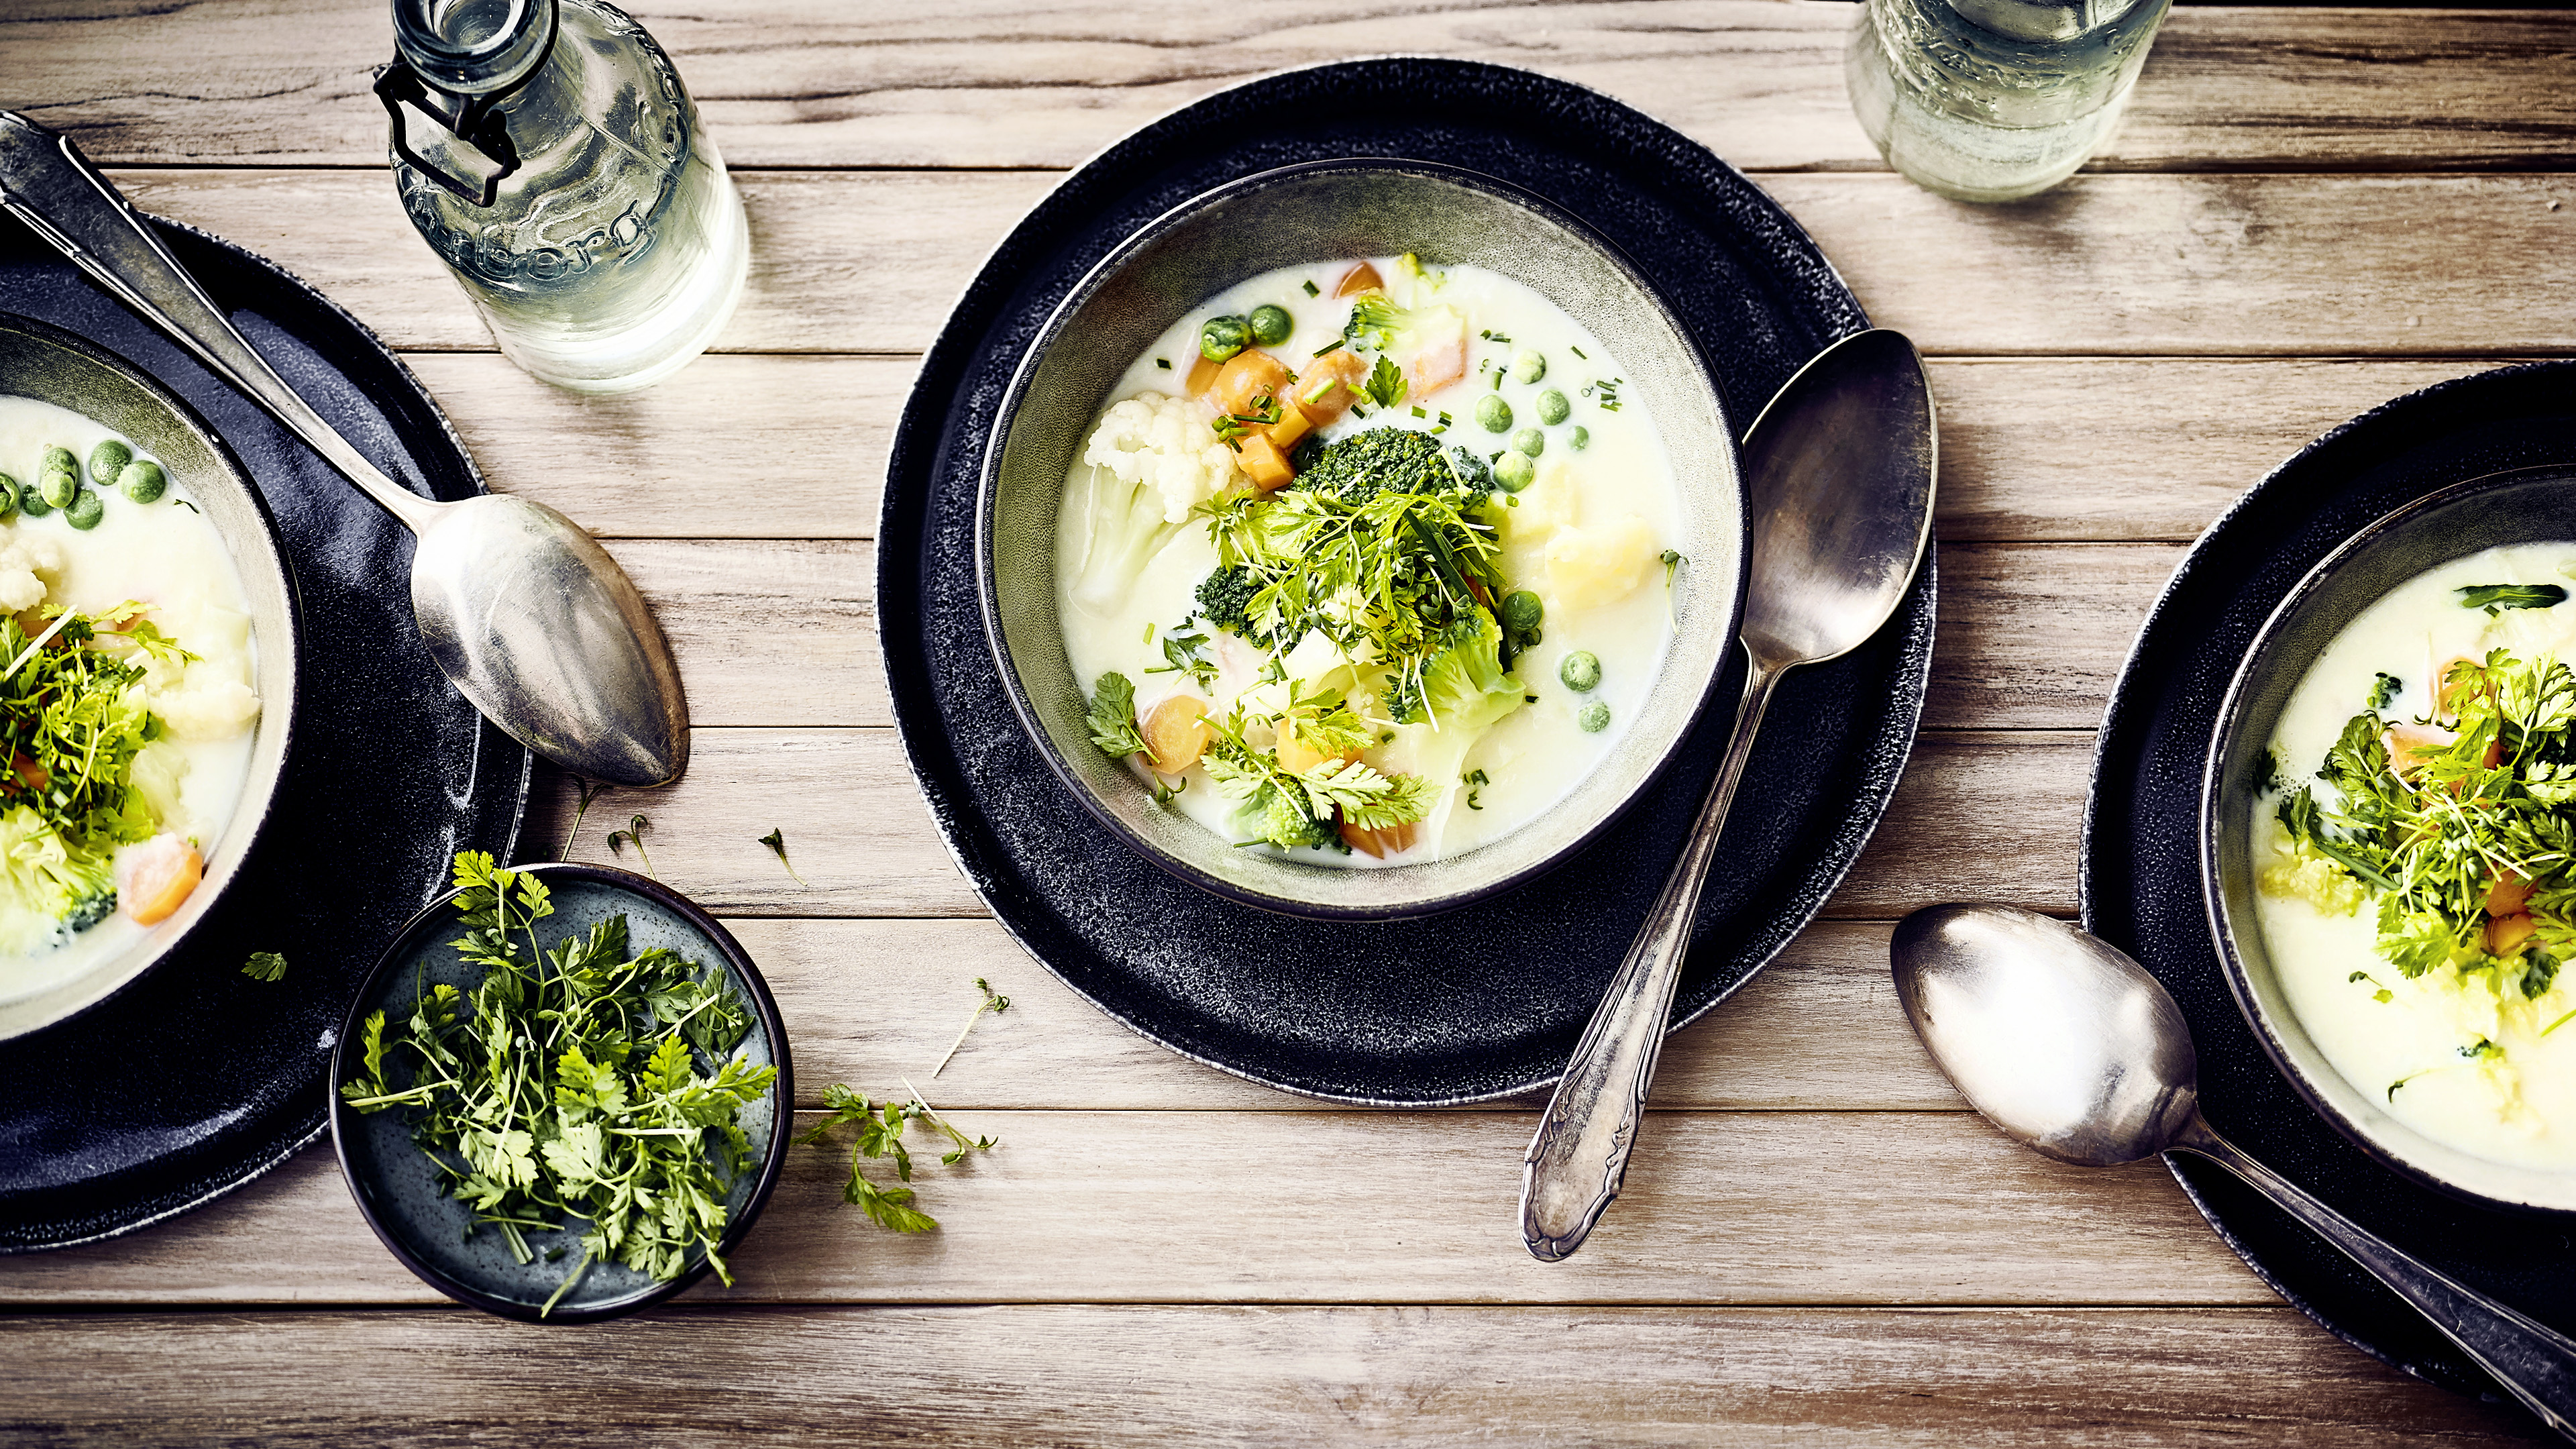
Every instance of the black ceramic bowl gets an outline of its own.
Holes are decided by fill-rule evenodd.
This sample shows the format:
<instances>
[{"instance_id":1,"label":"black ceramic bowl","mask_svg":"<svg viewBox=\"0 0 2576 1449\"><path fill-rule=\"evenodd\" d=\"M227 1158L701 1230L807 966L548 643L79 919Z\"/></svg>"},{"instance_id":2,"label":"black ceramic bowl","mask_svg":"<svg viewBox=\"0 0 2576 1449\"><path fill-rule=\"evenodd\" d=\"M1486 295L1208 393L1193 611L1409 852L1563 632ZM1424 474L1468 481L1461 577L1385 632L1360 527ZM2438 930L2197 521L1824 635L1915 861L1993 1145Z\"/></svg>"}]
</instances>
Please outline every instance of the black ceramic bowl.
<instances>
[{"instance_id":1,"label":"black ceramic bowl","mask_svg":"<svg viewBox=\"0 0 2576 1449\"><path fill-rule=\"evenodd\" d=\"M440 1184L430 1158L410 1139L409 1112L400 1107L362 1114L344 1104L336 1088L353 1073L363 1022L379 1009L392 1021L408 1016L419 989L444 982L468 990L482 975L451 947L461 923L452 891L429 904L406 923L363 984L340 1033L331 1064L331 1128L343 1176L369 1225L389 1250L421 1279L457 1301L501 1316L534 1321L579 1258L580 1219L562 1233L530 1233L538 1261L520 1264L500 1232L487 1228L468 1234L473 1213ZM727 1201L728 1222L718 1250L730 1260L768 1199L782 1168L792 1125L793 1082L786 1032L771 994L749 957L720 924L689 900L650 879L613 868L574 864L542 864L517 868L543 878L555 909L536 929L545 949L609 916L625 913L633 950L662 946L722 971L751 1010L752 1028L740 1047L753 1065L775 1065L778 1074L765 1102L747 1107L739 1122L751 1141L757 1165L734 1179ZM616 1317L668 1299L700 1280L711 1266L702 1252L675 1279L657 1280L612 1262L594 1263L541 1321L576 1324ZM545 1261L543 1248L565 1247L557 1261Z\"/></svg>"},{"instance_id":2,"label":"black ceramic bowl","mask_svg":"<svg viewBox=\"0 0 2576 1449\"><path fill-rule=\"evenodd\" d=\"M2238 1005L2278 1069L2316 1111L2376 1160L2418 1182L2484 1205L2523 1210L2576 1211L2576 1175L2498 1163L2442 1143L2395 1118L2383 1100L2346 1079L2302 1027L2277 976L2258 924L2249 822L2256 806L2255 757L2273 738L2281 714L2311 665L2347 624L2396 587L2442 564L2501 545L2576 539L2576 469L2553 466L2496 474L2446 487L2373 521L2319 562L2286 597L2264 625L2231 683L2210 748L2201 789L2201 874L2210 928Z\"/></svg>"},{"instance_id":3,"label":"black ceramic bowl","mask_svg":"<svg viewBox=\"0 0 2576 1449\"><path fill-rule=\"evenodd\" d=\"M978 501L979 582L984 626L1015 713L1051 769L1114 836L1178 877L1232 900L1311 919L1374 920L1439 913L1511 888L1549 871L1603 831L1668 763L1701 711L1737 633L1744 569L1744 489L1720 391L1698 347L1638 268L1586 223L1512 184L1460 168L1423 161L1357 158L1315 162L1259 173L1200 194L1146 225L1111 252L1064 298L1023 358L993 422ZM1528 284L1603 341L1627 370L1629 394L1655 421L1674 464L1684 536L1674 544L1693 561L1673 587L1678 633L1646 705L1600 765L1557 804L1512 835L1455 858L1383 869L1327 869L1232 845L1181 814L1154 806L1143 784L1089 743L1084 689L1067 660L1056 606L1057 509L1078 450L1121 373L1171 324L1220 290L1275 267L1409 251L1435 264L1479 264Z\"/></svg>"},{"instance_id":4,"label":"black ceramic bowl","mask_svg":"<svg viewBox=\"0 0 2576 1449\"><path fill-rule=\"evenodd\" d=\"M177 953L233 883L269 819L293 732L300 646L297 594L270 511L232 453L192 408L135 366L71 333L33 319L0 312L0 395L31 398L77 412L129 438L191 496L235 563L249 608L255 657L253 686L262 703L241 793L221 834L201 844L204 879L174 914L77 974L0 1002L0 1041L37 1030L101 1003ZM58 515L22 527L65 529ZM110 508L138 506L121 499L109 499Z\"/></svg>"}]
</instances>

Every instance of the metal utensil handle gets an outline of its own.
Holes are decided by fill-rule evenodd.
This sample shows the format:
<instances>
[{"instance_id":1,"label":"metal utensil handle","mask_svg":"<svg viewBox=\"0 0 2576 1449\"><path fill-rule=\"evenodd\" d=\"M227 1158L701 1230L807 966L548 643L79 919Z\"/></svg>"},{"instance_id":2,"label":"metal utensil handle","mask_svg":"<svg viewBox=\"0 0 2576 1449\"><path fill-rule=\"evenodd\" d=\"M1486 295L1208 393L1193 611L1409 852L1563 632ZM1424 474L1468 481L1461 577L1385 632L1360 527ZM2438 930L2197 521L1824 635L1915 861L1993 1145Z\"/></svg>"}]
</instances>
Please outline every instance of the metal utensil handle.
<instances>
[{"instance_id":1,"label":"metal utensil handle","mask_svg":"<svg viewBox=\"0 0 2576 1449\"><path fill-rule=\"evenodd\" d=\"M166 249L118 190L81 155L70 139L9 112L0 112L0 207L7 210L137 313L161 328L258 404L415 532L429 525L438 505L401 487L349 444L302 399L232 325L229 319Z\"/></svg>"},{"instance_id":2,"label":"metal utensil handle","mask_svg":"<svg viewBox=\"0 0 2576 1449\"><path fill-rule=\"evenodd\" d=\"M1770 695L1786 665L1766 666L1755 660L1727 750L1684 848L1576 1049L1526 1153L1521 1217L1525 1246L1541 1261L1560 1261L1575 1253L1620 1189L1668 1022L1671 1004L1706 874Z\"/></svg>"},{"instance_id":3,"label":"metal utensil handle","mask_svg":"<svg viewBox=\"0 0 2576 1449\"><path fill-rule=\"evenodd\" d=\"M2196 1121L2175 1147L2195 1153L2233 1172L2406 1299L2522 1403L2563 1437L2576 1439L2576 1342L2452 1279L2375 1236L2220 1137L2205 1121Z\"/></svg>"}]
</instances>

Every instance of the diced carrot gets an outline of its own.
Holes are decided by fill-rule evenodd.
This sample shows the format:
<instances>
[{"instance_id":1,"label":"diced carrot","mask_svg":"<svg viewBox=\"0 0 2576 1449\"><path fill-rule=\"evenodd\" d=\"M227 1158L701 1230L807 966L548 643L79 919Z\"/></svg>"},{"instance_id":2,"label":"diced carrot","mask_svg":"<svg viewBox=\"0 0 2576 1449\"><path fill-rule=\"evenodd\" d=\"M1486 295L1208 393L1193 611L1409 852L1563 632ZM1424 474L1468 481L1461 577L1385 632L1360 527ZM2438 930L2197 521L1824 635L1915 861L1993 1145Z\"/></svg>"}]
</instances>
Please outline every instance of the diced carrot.
<instances>
[{"instance_id":1,"label":"diced carrot","mask_svg":"<svg viewBox=\"0 0 2576 1449\"><path fill-rule=\"evenodd\" d=\"M2531 890L2531 882L2517 873L2507 872L2499 875L2491 884L2485 902L2485 913L2493 919L2524 913Z\"/></svg>"},{"instance_id":2,"label":"diced carrot","mask_svg":"<svg viewBox=\"0 0 2576 1449\"><path fill-rule=\"evenodd\" d=\"M116 874L120 908L140 925L153 925L174 913L202 880L203 860L196 848L174 835L162 835L120 854Z\"/></svg>"},{"instance_id":3,"label":"diced carrot","mask_svg":"<svg viewBox=\"0 0 2576 1449\"><path fill-rule=\"evenodd\" d=\"M1206 397L1212 389L1221 370L1220 364L1202 355L1195 359L1184 383L1189 396Z\"/></svg>"},{"instance_id":4,"label":"diced carrot","mask_svg":"<svg viewBox=\"0 0 2576 1449\"><path fill-rule=\"evenodd\" d=\"M1320 428L1341 417L1359 396L1358 389L1370 373L1369 364L1347 348L1338 347L1306 362L1289 396L1299 410L1307 415L1311 427Z\"/></svg>"},{"instance_id":5,"label":"diced carrot","mask_svg":"<svg viewBox=\"0 0 2576 1449\"><path fill-rule=\"evenodd\" d=\"M1409 822L1376 830L1361 830L1345 820L1339 825L1339 834L1346 844L1375 858L1383 859L1386 855L1403 851L1415 844L1418 836L1417 822Z\"/></svg>"},{"instance_id":6,"label":"diced carrot","mask_svg":"<svg viewBox=\"0 0 2576 1449\"><path fill-rule=\"evenodd\" d=\"M2510 957L2520 952L2537 929L2533 919L2529 914L2511 914L2488 921L2485 932L2486 946L2490 953L2500 957Z\"/></svg>"},{"instance_id":7,"label":"diced carrot","mask_svg":"<svg viewBox=\"0 0 2576 1449\"><path fill-rule=\"evenodd\" d=\"M1163 700L1147 715L1140 730L1152 754L1151 767L1164 774L1178 774L1196 763L1213 734L1204 720L1206 703L1188 695L1174 695Z\"/></svg>"},{"instance_id":8,"label":"diced carrot","mask_svg":"<svg viewBox=\"0 0 2576 1449\"><path fill-rule=\"evenodd\" d=\"M1256 412L1265 397L1274 403L1288 395L1289 370L1276 357L1256 349L1246 349L1225 363L1219 370L1214 387L1215 400L1222 410L1232 415Z\"/></svg>"},{"instance_id":9,"label":"diced carrot","mask_svg":"<svg viewBox=\"0 0 2576 1449\"><path fill-rule=\"evenodd\" d=\"M1252 433L1236 441L1237 464L1258 490L1268 492L1281 488L1293 479L1293 471L1284 453L1265 433Z\"/></svg>"},{"instance_id":10,"label":"diced carrot","mask_svg":"<svg viewBox=\"0 0 2576 1449\"><path fill-rule=\"evenodd\" d=\"M31 757L22 753L14 756L11 765L12 770L22 787L32 792L42 792L49 786L50 776L43 766Z\"/></svg>"},{"instance_id":11,"label":"diced carrot","mask_svg":"<svg viewBox=\"0 0 2576 1449\"><path fill-rule=\"evenodd\" d=\"M1381 291L1385 288L1383 278L1371 262L1363 261L1348 271L1337 285L1334 292L1335 297L1346 297L1370 291Z\"/></svg>"},{"instance_id":12,"label":"diced carrot","mask_svg":"<svg viewBox=\"0 0 2576 1449\"><path fill-rule=\"evenodd\" d=\"M1284 451L1293 448L1314 426L1304 411L1291 401L1281 407L1281 419L1268 430L1268 436L1273 443Z\"/></svg>"}]
</instances>

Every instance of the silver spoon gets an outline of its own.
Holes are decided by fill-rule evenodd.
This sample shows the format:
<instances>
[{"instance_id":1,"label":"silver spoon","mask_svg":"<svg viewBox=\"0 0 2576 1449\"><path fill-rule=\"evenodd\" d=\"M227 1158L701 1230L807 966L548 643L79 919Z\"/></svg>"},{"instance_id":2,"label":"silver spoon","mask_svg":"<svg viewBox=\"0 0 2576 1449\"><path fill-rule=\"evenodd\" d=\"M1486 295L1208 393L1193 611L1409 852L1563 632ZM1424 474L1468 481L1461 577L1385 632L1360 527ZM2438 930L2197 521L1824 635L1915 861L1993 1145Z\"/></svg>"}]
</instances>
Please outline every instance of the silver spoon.
<instances>
[{"instance_id":1,"label":"silver spoon","mask_svg":"<svg viewBox=\"0 0 2576 1449\"><path fill-rule=\"evenodd\" d=\"M1618 1192L1638 1132L1707 871L1771 692L1788 669L1839 657L1867 641L1891 615L1913 579L1929 535L1936 459L1933 405L1919 355L1904 335L1881 329L1854 334L1824 350L1785 385L1756 420L1742 449L1752 532L1742 639L1751 667L1726 753L1683 850L1568 1064L1526 1155L1520 1218L1525 1245L1541 1261L1560 1261L1575 1252Z\"/></svg>"},{"instance_id":2,"label":"silver spoon","mask_svg":"<svg viewBox=\"0 0 2576 1449\"><path fill-rule=\"evenodd\" d=\"M2409 1301L2528 1408L2563 1435L2576 1438L2576 1342L2451 1279L2363 1229L2220 1137L2199 1113L2195 1052L2187 1022L2163 987L2131 958L2070 924L2014 907L1946 905L1919 910L1898 923L1890 952L1898 997L1927 1051L1973 1107L2007 1135L2057 1160L2085 1166L2114 1166L2170 1151L2192 1152L2234 1173Z\"/></svg>"},{"instance_id":3,"label":"silver spoon","mask_svg":"<svg viewBox=\"0 0 2576 1449\"><path fill-rule=\"evenodd\" d=\"M668 783L685 769L690 737L685 697L667 642L632 582L588 534L558 512L523 498L490 494L448 503L423 498L390 479L330 427L276 372L166 250L118 191L64 138L9 112L0 112L0 206L266 410L417 536L410 587L419 631L431 657L475 708L526 746L588 779L638 786Z\"/></svg>"}]
</instances>

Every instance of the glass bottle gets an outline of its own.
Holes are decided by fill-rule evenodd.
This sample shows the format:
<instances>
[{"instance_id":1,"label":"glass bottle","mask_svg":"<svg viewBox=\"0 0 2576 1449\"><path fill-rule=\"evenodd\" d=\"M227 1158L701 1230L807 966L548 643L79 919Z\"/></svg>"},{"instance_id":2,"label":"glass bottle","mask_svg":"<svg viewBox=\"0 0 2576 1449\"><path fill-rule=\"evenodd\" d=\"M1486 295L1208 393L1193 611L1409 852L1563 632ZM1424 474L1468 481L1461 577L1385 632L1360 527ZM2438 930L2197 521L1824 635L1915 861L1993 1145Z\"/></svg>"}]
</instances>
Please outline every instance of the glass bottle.
<instances>
[{"instance_id":1,"label":"glass bottle","mask_svg":"<svg viewBox=\"0 0 2576 1449\"><path fill-rule=\"evenodd\" d=\"M2116 125L2171 0L1865 0L1847 46L1845 70L1851 103L1864 129L1891 166L1928 189L1965 201L2001 201L2027 196L2063 181L2094 153Z\"/></svg>"},{"instance_id":2,"label":"glass bottle","mask_svg":"<svg viewBox=\"0 0 2576 1449\"><path fill-rule=\"evenodd\" d=\"M392 116L392 166L404 210L479 309L503 351L532 375L567 388L604 392L646 386L678 369L712 342L739 300L747 271L749 234L738 196L669 57L633 19L601 0L393 0L398 59L378 73L376 90Z\"/></svg>"}]
</instances>

